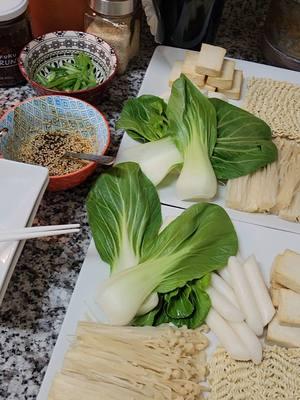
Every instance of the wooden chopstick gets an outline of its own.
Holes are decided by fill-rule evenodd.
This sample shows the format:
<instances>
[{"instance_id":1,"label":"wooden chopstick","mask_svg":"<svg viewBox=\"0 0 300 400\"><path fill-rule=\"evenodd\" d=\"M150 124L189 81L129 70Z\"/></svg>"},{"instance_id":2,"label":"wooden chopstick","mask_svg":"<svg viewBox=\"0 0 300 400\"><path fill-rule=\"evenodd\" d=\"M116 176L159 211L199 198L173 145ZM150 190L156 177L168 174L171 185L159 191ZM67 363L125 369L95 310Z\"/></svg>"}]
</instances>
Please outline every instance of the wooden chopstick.
<instances>
[{"instance_id":1,"label":"wooden chopstick","mask_svg":"<svg viewBox=\"0 0 300 400\"><path fill-rule=\"evenodd\" d=\"M0 230L0 242L21 240L35 238L43 237L60 235L74 233L78 233L80 230L80 224L70 224L68 225L59 225L45 226L29 227L21 228L10 230Z\"/></svg>"}]
</instances>

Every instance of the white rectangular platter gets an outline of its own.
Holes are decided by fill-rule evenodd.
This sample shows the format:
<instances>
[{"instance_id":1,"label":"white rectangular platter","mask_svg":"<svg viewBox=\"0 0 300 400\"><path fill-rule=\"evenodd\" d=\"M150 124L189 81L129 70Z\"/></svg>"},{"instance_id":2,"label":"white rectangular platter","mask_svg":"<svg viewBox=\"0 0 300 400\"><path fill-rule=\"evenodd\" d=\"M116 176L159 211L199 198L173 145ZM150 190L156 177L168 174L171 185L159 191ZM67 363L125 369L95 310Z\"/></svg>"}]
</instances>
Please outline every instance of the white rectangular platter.
<instances>
[{"instance_id":1,"label":"white rectangular platter","mask_svg":"<svg viewBox=\"0 0 300 400\"><path fill-rule=\"evenodd\" d=\"M138 95L151 94L160 96L168 90L168 80L171 69L175 61L184 59L185 50L164 46L157 47L151 60ZM236 64L236 68L243 70L245 79L243 85L241 98L239 101L231 100L231 103L241 107L246 92L247 78L255 76L256 77L271 78L275 80L282 80L291 82L300 85L300 73L298 72L265 65L241 60L235 60ZM248 213L226 208L230 216L241 221L245 221L260 225L297 233L300 233L300 224L283 220L274 215L270 215L254 213ZM175 186L176 176L173 175L166 178L158 187L161 203L179 207L186 208L193 204L192 202L178 200L176 197ZM119 151L120 155L125 148L135 145L137 143L125 133ZM225 188L219 187L218 196L212 201L224 207Z\"/></svg>"},{"instance_id":2,"label":"white rectangular platter","mask_svg":"<svg viewBox=\"0 0 300 400\"><path fill-rule=\"evenodd\" d=\"M89 320L91 315L101 321L105 321L105 317L95 303L95 299L100 286L109 274L109 267L100 258L98 254L93 241L92 241L89 248L76 285L55 347L38 396L36 400L46 400L48 397L49 390L55 374L59 371L63 364L64 355L69 346L76 331L76 327L79 320ZM264 274L265 281L269 283L269 278L271 265L276 255L282 252L287 248L295 251L300 252L300 236L294 233L273 229L234 220L233 221L239 240L239 246L242 257L246 257L252 254L255 254ZM172 216L177 216L184 210L174 207L162 206L162 211L163 217ZM217 340L214 335L208 334L211 344L209 353L214 350L217 344Z\"/></svg>"},{"instance_id":3,"label":"white rectangular platter","mask_svg":"<svg viewBox=\"0 0 300 400\"><path fill-rule=\"evenodd\" d=\"M0 159L0 230L8 228L19 228L31 225L38 207L48 183L48 171L46 168ZM13 242L6 242L0 243L0 305L7 287L15 266L23 248L25 241L15 241Z\"/></svg>"}]
</instances>

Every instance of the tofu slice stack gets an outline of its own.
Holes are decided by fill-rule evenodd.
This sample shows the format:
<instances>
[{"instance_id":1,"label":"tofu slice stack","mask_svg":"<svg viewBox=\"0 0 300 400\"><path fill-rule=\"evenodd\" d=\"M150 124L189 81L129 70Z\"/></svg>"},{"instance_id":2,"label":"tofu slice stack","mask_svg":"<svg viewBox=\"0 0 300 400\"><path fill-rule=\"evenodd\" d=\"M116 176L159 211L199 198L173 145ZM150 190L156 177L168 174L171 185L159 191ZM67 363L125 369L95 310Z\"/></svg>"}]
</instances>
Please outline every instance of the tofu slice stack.
<instances>
[{"instance_id":1,"label":"tofu slice stack","mask_svg":"<svg viewBox=\"0 0 300 400\"><path fill-rule=\"evenodd\" d=\"M176 61L172 68L169 79L169 86L171 87L174 81L179 78L181 73L185 74L199 89L206 90L210 94L209 97L217 97L225 100L228 98L238 100L240 97L243 78L243 74L241 70L236 70L234 61L225 59L226 49L208 44L203 43L200 52L187 50L183 61Z\"/></svg>"},{"instance_id":2,"label":"tofu slice stack","mask_svg":"<svg viewBox=\"0 0 300 400\"><path fill-rule=\"evenodd\" d=\"M234 75L235 66L235 62L231 60L228 60L224 59L221 71L219 76L218 77L212 76L208 76L206 82L207 84L223 90L228 90L232 88Z\"/></svg>"},{"instance_id":3,"label":"tofu slice stack","mask_svg":"<svg viewBox=\"0 0 300 400\"><path fill-rule=\"evenodd\" d=\"M228 97L228 98L236 100L239 100L241 94L241 90L243 79L243 74L241 70L235 70L234 73L233 79L232 86L230 89L226 89L218 88L218 90L221 94L222 93Z\"/></svg>"},{"instance_id":4,"label":"tofu slice stack","mask_svg":"<svg viewBox=\"0 0 300 400\"><path fill-rule=\"evenodd\" d=\"M198 57L198 53L193 51L186 51L185 59L184 60L182 66L182 70L181 72L187 76L187 78L191 80L196 86L200 88L204 86L205 82L205 74L201 74L196 72L196 68Z\"/></svg>"},{"instance_id":5,"label":"tofu slice stack","mask_svg":"<svg viewBox=\"0 0 300 400\"><path fill-rule=\"evenodd\" d=\"M272 343L288 347L300 347L300 254L290 250L285 250L283 254L278 255L274 260L271 273L271 292L273 305L278 308L276 315L269 325L267 333L267 340Z\"/></svg>"}]
</instances>

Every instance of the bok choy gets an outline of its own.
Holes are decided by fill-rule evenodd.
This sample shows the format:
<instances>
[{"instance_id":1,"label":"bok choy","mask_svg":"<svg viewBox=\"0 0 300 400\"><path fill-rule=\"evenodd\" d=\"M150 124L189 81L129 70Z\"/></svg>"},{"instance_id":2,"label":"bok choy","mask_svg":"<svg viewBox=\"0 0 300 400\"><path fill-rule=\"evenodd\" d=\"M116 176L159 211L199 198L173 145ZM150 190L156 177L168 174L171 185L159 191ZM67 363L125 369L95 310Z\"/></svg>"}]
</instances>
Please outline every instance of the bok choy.
<instances>
[{"instance_id":1,"label":"bok choy","mask_svg":"<svg viewBox=\"0 0 300 400\"><path fill-rule=\"evenodd\" d=\"M129 161L135 162L139 164L143 172L151 181L154 185L158 185L172 169L183 163L182 155L174 144L172 138L169 137L167 132L168 126L166 111L167 105L162 99L156 96L145 95L139 97L139 100L131 99L126 102L120 117L117 123L117 128L125 129L131 138L143 144L139 144L128 148L118 156L117 162L121 163Z\"/></svg>"},{"instance_id":2,"label":"bok choy","mask_svg":"<svg viewBox=\"0 0 300 400\"><path fill-rule=\"evenodd\" d=\"M229 257L236 254L238 245L235 231L230 219L224 209L216 205L204 203L195 205L186 210L159 233L159 229L162 223L160 204L155 188L135 163L123 163L102 174L97 180L88 197L87 204L88 216L96 246L102 259L109 263L114 273L104 284L98 298L98 302L112 324L123 325L128 324L138 313L141 306L154 293L158 292L160 297L177 289L184 288L185 294L181 295L187 297L191 287L208 274L225 266ZM193 298L193 309L189 317L196 318L197 307L197 299ZM198 296L194 289L193 296ZM169 310L169 315L175 315Z\"/></svg>"},{"instance_id":3,"label":"bok choy","mask_svg":"<svg viewBox=\"0 0 300 400\"><path fill-rule=\"evenodd\" d=\"M160 204L156 189L146 176L142 173L138 165L133 163L125 163L115 168L111 169L110 173L104 173L90 192L87 201L87 205L88 219L96 247L103 260L110 265L111 273L114 273L138 264L145 247L149 246L156 237L162 223Z\"/></svg>"},{"instance_id":4,"label":"bok choy","mask_svg":"<svg viewBox=\"0 0 300 400\"><path fill-rule=\"evenodd\" d=\"M116 127L125 129L129 136L144 145L136 145L128 149L123 149L118 156L119 162L132 161L139 163L143 171L155 185L159 184L166 175L174 168L178 166L182 168L177 184L177 194L180 199L209 199L214 197L217 189L217 179L224 180L234 178L252 173L277 159L277 149L272 140L270 128L265 122L246 111L232 105L219 99L208 99L183 75L173 83L168 106L160 97L147 95L126 102Z\"/></svg>"},{"instance_id":5,"label":"bok choy","mask_svg":"<svg viewBox=\"0 0 300 400\"><path fill-rule=\"evenodd\" d=\"M217 122L215 109L206 97L183 75L174 82L167 108L167 113L169 124L169 133L183 157L183 166L176 184L177 194L180 200L205 200L213 198L216 194L217 190L217 180L210 158L212 155L217 138Z\"/></svg>"}]
</instances>

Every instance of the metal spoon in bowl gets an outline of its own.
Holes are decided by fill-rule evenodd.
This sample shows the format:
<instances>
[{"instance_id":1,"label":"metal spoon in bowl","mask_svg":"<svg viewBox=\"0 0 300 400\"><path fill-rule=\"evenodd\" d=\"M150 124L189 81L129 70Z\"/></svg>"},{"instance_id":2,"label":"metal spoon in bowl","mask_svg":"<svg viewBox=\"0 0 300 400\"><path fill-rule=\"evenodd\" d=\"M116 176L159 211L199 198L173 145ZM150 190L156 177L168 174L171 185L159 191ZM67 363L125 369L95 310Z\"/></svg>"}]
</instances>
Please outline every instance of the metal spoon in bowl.
<instances>
[{"instance_id":1,"label":"metal spoon in bowl","mask_svg":"<svg viewBox=\"0 0 300 400\"><path fill-rule=\"evenodd\" d=\"M91 154L86 153L66 152L63 157L70 158L92 161L102 165L110 166L114 164L115 158L110 156Z\"/></svg>"}]
</instances>

